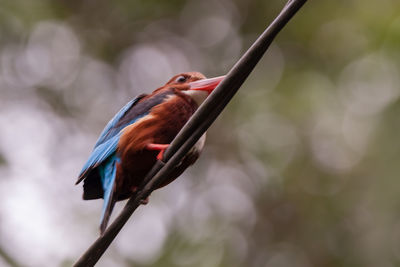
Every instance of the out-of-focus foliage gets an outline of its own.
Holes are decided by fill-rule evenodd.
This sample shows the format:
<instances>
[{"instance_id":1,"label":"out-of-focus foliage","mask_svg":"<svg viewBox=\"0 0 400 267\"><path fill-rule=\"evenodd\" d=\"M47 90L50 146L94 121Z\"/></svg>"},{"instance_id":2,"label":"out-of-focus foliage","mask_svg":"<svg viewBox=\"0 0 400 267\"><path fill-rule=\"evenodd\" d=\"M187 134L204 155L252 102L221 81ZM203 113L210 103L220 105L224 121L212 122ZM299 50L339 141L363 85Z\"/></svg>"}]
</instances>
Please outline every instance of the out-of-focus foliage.
<instances>
[{"instance_id":1,"label":"out-of-focus foliage","mask_svg":"<svg viewBox=\"0 0 400 267\"><path fill-rule=\"evenodd\" d=\"M400 2L396 0L320 0L309 1L284 30L226 110L209 131L207 146L203 157L177 181L152 195L149 204L136 212L97 266L264 266L268 267L349 266L400 266L400 260L400 77ZM136 0L36 1L0 1L0 266L70 266L97 236L101 201L81 201L81 187L74 186L75 179L103 126L120 107L139 93L150 92L179 72L197 70L210 77L226 73L284 5L284 1L233 0L175 1Z\"/></svg>"}]
</instances>

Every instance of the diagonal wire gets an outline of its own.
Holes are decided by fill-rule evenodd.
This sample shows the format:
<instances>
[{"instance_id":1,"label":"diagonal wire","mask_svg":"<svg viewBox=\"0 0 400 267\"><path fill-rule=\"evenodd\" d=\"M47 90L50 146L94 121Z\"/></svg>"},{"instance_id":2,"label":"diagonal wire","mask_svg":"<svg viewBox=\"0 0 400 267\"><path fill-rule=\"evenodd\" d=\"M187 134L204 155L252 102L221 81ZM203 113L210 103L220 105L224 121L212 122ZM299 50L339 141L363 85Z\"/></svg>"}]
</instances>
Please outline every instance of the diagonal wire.
<instances>
[{"instance_id":1,"label":"diagonal wire","mask_svg":"<svg viewBox=\"0 0 400 267\"><path fill-rule=\"evenodd\" d=\"M165 180L169 173L182 159L215 120L247 78L279 32L304 4L308 0L289 0L277 17L260 36L232 68L224 79L198 109L181 130L164 154L163 161L158 161L153 167L147 175L137 194L131 197L124 208L115 220L108 228L103 235L98 238L77 261L73 267L83 267L94 266L106 250L132 214L140 204L141 200L149 196L154 189Z\"/></svg>"}]
</instances>

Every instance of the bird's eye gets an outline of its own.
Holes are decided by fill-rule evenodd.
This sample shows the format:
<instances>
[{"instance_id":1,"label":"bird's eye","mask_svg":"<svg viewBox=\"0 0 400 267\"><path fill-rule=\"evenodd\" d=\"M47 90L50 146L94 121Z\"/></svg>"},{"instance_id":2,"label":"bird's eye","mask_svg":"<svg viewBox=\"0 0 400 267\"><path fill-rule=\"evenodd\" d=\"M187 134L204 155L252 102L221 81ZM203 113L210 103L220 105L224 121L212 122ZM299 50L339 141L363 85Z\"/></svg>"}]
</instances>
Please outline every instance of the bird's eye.
<instances>
[{"instance_id":1,"label":"bird's eye","mask_svg":"<svg viewBox=\"0 0 400 267\"><path fill-rule=\"evenodd\" d=\"M184 76L181 76L177 77L175 81L179 83L183 83L186 82L187 78Z\"/></svg>"}]
</instances>

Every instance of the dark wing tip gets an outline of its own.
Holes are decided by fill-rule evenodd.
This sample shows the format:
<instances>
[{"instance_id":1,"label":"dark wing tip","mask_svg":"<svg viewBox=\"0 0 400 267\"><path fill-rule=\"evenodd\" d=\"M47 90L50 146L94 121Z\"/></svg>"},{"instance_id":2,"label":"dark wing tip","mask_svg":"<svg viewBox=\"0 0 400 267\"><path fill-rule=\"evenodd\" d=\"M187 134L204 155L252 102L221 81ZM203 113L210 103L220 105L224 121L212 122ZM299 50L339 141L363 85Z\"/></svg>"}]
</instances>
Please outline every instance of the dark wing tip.
<instances>
[{"instance_id":1,"label":"dark wing tip","mask_svg":"<svg viewBox=\"0 0 400 267\"><path fill-rule=\"evenodd\" d=\"M87 175L86 176L87 172L86 170L85 172L81 173L78 178L76 182L75 181L75 185L78 185L81 181L85 179Z\"/></svg>"},{"instance_id":2,"label":"dark wing tip","mask_svg":"<svg viewBox=\"0 0 400 267\"><path fill-rule=\"evenodd\" d=\"M99 229L100 231L100 236L103 236L107 226L108 222L108 221L107 219L107 223L105 219L100 225Z\"/></svg>"},{"instance_id":3,"label":"dark wing tip","mask_svg":"<svg viewBox=\"0 0 400 267\"><path fill-rule=\"evenodd\" d=\"M94 168L98 167L99 164L95 164L95 165L86 169L80 173L78 178L75 184L76 185L78 184L83 180L89 176L90 176L91 172Z\"/></svg>"},{"instance_id":4,"label":"dark wing tip","mask_svg":"<svg viewBox=\"0 0 400 267\"><path fill-rule=\"evenodd\" d=\"M84 178L85 177L80 177L82 176L78 177L78 179L75 183L75 185L78 185Z\"/></svg>"},{"instance_id":5,"label":"dark wing tip","mask_svg":"<svg viewBox=\"0 0 400 267\"><path fill-rule=\"evenodd\" d=\"M108 221L109 221L108 218L106 219L101 223L99 228L100 232L100 236L103 236L106 229L107 229Z\"/></svg>"},{"instance_id":6,"label":"dark wing tip","mask_svg":"<svg viewBox=\"0 0 400 267\"><path fill-rule=\"evenodd\" d=\"M100 235L102 236L107 228L107 227L111 214L116 202L113 196L112 196L106 208L106 211L100 225Z\"/></svg>"}]
</instances>

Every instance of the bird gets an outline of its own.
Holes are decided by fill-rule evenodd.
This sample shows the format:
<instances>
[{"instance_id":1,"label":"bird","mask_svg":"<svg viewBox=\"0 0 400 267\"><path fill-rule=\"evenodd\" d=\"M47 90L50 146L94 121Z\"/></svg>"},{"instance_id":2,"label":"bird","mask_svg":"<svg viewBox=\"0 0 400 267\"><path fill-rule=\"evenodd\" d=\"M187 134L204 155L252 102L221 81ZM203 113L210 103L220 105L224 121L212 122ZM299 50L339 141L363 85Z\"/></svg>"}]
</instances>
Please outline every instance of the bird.
<instances>
[{"instance_id":1,"label":"bird","mask_svg":"<svg viewBox=\"0 0 400 267\"><path fill-rule=\"evenodd\" d=\"M221 76L209 79L199 72L186 72L174 76L163 86L155 90L150 94L141 94L129 102L110 120L101 133L87 161L84 165L78 177L77 184L83 181L83 200L104 199L100 222L100 235L104 233L114 206L117 201L126 199L135 194L145 177L157 160L162 160L164 152L174 138L200 105L226 76ZM205 138L205 133L171 172L164 182L157 189L170 183L183 173L185 169L194 163L198 158L204 146ZM142 200L142 204L147 204L148 199Z\"/></svg>"}]
</instances>

